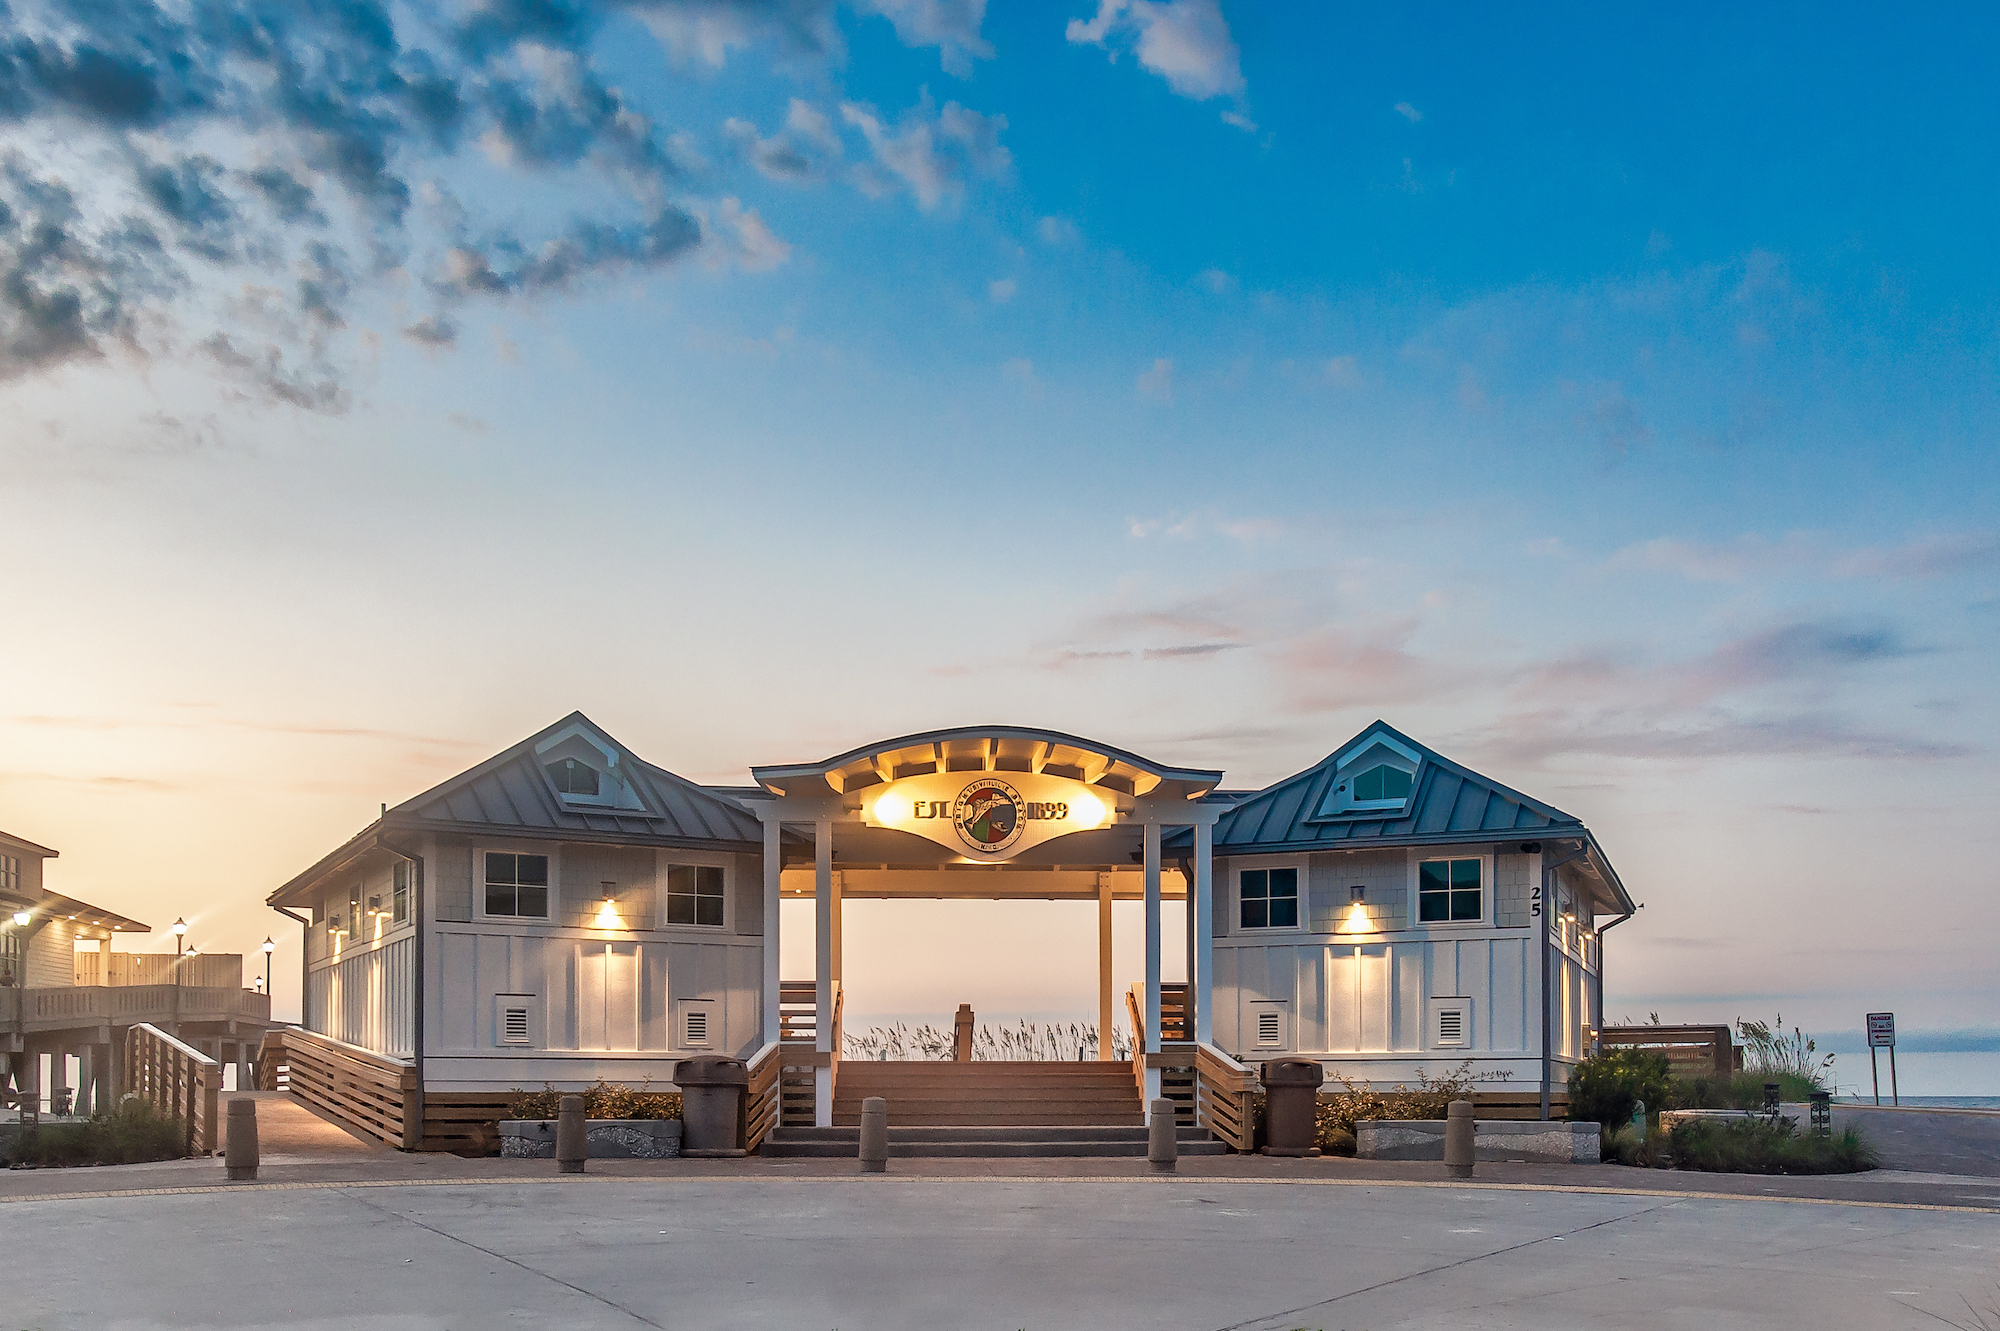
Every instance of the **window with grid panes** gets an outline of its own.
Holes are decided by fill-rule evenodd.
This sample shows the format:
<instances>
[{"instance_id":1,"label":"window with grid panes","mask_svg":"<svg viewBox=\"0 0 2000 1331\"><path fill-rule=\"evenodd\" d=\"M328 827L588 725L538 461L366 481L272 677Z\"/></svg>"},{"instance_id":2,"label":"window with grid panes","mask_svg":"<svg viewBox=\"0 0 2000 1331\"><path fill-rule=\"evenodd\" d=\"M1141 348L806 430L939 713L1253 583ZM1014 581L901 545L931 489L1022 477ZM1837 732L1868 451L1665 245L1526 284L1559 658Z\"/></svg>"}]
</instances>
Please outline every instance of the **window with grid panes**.
<instances>
[{"instance_id":1,"label":"window with grid panes","mask_svg":"<svg viewBox=\"0 0 2000 1331\"><path fill-rule=\"evenodd\" d=\"M671 925L694 925L718 927L724 925L725 874L722 868L714 866L670 865L667 872L667 923Z\"/></svg>"},{"instance_id":2,"label":"window with grid panes","mask_svg":"<svg viewBox=\"0 0 2000 1331\"><path fill-rule=\"evenodd\" d=\"M548 860L546 855L488 852L485 856L485 915L546 919L549 913Z\"/></svg>"},{"instance_id":3,"label":"window with grid panes","mask_svg":"<svg viewBox=\"0 0 2000 1331\"><path fill-rule=\"evenodd\" d=\"M1422 861L1419 866L1419 921L1423 923L1478 921L1482 916L1482 861L1478 858Z\"/></svg>"},{"instance_id":4,"label":"window with grid panes","mask_svg":"<svg viewBox=\"0 0 2000 1331\"><path fill-rule=\"evenodd\" d=\"M1298 871L1296 867L1261 869L1246 869L1239 872L1239 923L1243 929L1272 928L1296 928L1298 924Z\"/></svg>"}]
</instances>

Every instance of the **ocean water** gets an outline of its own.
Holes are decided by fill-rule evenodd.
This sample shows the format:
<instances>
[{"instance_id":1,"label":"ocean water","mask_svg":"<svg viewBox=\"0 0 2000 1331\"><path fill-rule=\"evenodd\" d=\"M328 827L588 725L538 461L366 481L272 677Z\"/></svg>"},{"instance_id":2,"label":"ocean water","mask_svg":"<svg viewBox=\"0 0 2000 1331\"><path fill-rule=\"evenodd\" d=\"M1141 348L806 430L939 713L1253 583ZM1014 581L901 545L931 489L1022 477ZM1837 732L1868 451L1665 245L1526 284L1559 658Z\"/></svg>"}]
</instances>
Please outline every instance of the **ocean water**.
<instances>
[{"instance_id":1,"label":"ocean water","mask_svg":"<svg viewBox=\"0 0 2000 1331\"><path fill-rule=\"evenodd\" d=\"M2000 1096L1914 1096L1906 1094L1901 1096L1898 1103L1906 1107L1914 1106L1944 1108L1988 1109L2000 1112ZM1842 1103L1874 1104L1872 1093L1865 1092L1859 1095L1850 1095L1843 1097ZM1893 1102L1886 1087L1880 1103L1888 1105Z\"/></svg>"}]
</instances>

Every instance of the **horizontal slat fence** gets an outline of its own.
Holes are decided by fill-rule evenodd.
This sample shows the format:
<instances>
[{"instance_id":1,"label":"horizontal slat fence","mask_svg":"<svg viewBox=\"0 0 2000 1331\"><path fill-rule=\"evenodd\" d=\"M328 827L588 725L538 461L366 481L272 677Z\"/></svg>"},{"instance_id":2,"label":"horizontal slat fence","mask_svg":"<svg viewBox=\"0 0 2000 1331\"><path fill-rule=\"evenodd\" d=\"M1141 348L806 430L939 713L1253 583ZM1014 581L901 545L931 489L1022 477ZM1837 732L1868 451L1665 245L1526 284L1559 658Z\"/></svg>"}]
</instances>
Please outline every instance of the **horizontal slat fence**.
<instances>
[{"instance_id":1,"label":"horizontal slat fence","mask_svg":"<svg viewBox=\"0 0 2000 1331\"><path fill-rule=\"evenodd\" d=\"M406 1137L405 1113L418 1084L413 1063L392 1059L293 1026L267 1032L260 1050L260 1087L277 1090L277 1068L282 1063L286 1072L286 1088L292 1095L361 1131L399 1148L417 1145Z\"/></svg>"},{"instance_id":2,"label":"horizontal slat fence","mask_svg":"<svg viewBox=\"0 0 2000 1331\"><path fill-rule=\"evenodd\" d=\"M1665 1055L1675 1076L1729 1076L1741 1068L1741 1054L1734 1046L1730 1027L1723 1025L1708 1026L1678 1025L1607 1026L1599 1036L1602 1048L1634 1048Z\"/></svg>"}]
</instances>

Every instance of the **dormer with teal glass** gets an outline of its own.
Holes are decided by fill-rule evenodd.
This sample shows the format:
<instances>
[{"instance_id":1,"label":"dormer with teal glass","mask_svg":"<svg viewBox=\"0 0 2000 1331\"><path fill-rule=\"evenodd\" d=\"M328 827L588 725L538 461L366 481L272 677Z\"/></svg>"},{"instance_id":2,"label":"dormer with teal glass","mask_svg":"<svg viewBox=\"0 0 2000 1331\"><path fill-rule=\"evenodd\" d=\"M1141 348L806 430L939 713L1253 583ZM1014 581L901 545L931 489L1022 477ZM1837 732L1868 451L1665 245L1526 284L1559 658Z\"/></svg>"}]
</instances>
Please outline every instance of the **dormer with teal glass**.
<instances>
[{"instance_id":1,"label":"dormer with teal glass","mask_svg":"<svg viewBox=\"0 0 2000 1331\"><path fill-rule=\"evenodd\" d=\"M1383 731L1370 731L1334 759L1334 774L1314 819L1361 818L1392 820L1405 816L1422 767L1422 756L1416 748Z\"/></svg>"}]
</instances>

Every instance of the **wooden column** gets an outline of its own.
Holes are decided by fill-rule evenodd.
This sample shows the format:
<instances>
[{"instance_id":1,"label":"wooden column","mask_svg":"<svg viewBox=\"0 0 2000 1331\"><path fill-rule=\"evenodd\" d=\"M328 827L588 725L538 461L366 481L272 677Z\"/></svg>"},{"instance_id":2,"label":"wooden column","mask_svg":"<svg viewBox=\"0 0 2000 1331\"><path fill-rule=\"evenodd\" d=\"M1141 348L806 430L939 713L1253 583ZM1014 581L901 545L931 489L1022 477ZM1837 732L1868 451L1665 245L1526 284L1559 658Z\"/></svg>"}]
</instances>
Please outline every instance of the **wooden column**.
<instances>
[{"instance_id":1,"label":"wooden column","mask_svg":"<svg viewBox=\"0 0 2000 1331\"><path fill-rule=\"evenodd\" d=\"M764 911L762 1027L764 1044L780 1041L780 891L782 864L781 822L773 815L765 820L763 831L763 877Z\"/></svg>"},{"instance_id":2,"label":"wooden column","mask_svg":"<svg viewBox=\"0 0 2000 1331\"><path fill-rule=\"evenodd\" d=\"M832 823L830 818L820 817L814 823L816 934L816 1051L825 1055L832 1052L833 981L833 920ZM831 1126L833 1090L833 1069L826 1063L815 1068L815 1126Z\"/></svg>"},{"instance_id":3,"label":"wooden column","mask_svg":"<svg viewBox=\"0 0 2000 1331\"><path fill-rule=\"evenodd\" d=\"M1115 1061L1113 1035L1115 1020L1113 970L1113 879L1110 873L1099 873L1097 877L1098 887L1098 1061Z\"/></svg>"},{"instance_id":4,"label":"wooden column","mask_svg":"<svg viewBox=\"0 0 2000 1331\"><path fill-rule=\"evenodd\" d=\"M1161 825L1150 818L1143 825L1144 904L1145 914L1145 999L1143 1017L1145 1031L1135 1034L1137 1047L1150 1055L1161 1051L1161 967L1162 945L1161 896ZM1145 1100L1148 1116L1152 1103L1161 1095L1160 1070L1149 1065L1145 1070Z\"/></svg>"},{"instance_id":5,"label":"wooden column","mask_svg":"<svg viewBox=\"0 0 2000 1331\"><path fill-rule=\"evenodd\" d=\"M1190 976L1195 1012L1194 1038L1200 1043L1212 1043L1213 942L1212 823L1199 821L1194 828L1194 881L1189 891L1188 908L1193 914L1194 926L1193 971Z\"/></svg>"}]
</instances>

